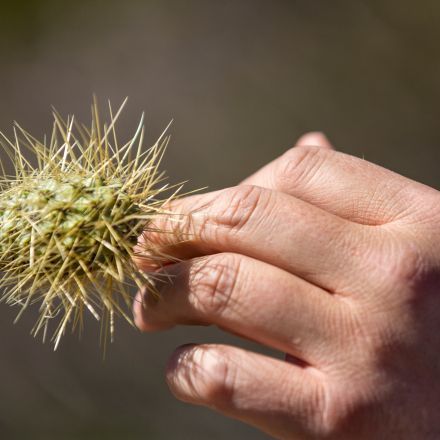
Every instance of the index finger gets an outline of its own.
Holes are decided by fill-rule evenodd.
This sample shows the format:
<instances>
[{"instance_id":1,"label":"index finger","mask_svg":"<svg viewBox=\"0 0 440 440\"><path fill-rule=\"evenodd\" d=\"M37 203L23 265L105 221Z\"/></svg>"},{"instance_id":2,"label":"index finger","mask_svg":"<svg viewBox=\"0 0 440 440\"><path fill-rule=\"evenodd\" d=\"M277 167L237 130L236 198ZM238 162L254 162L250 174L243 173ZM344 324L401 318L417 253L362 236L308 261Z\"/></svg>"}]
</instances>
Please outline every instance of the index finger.
<instances>
[{"instance_id":1,"label":"index finger","mask_svg":"<svg viewBox=\"0 0 440 440\"><path fill-rule=\"evenodd\" d=\"M361 258L362 252L361 248L370 241L364 240L366 231L362 230L362 226L347 221L289 195L259 187L245 185L211 193L190 197L173 203L172 207L173 211L183 215L181 221L176 223L172 217L164 216L155 223L154 228L176 232L165 233L145 232L139 247L139 255L142 255L142 246L148 250L155 247L163 254L176 258L185 259L222 252L232 252L254 258L279 267L325 288L333 290L336 282L345 281L350 274L357 273L359 268L366 264ZM142 258L138 261L139 267L144 268Z\"/></svg>"},{"instance_id":2,"label":"index finger","mask_svg":"<svg viewBox=\"0 0 440 440\"><path fill-rule=\"evenodd\" d=\"M408 206L432 189L384 168L362 159L333 150L327 140L314 133L301 138L297 145L246 179L243 184L257 185L290 194L343 218L362 224L371 225L380 225L392 222L408 214Z\"/></svg>"}]
</instances>

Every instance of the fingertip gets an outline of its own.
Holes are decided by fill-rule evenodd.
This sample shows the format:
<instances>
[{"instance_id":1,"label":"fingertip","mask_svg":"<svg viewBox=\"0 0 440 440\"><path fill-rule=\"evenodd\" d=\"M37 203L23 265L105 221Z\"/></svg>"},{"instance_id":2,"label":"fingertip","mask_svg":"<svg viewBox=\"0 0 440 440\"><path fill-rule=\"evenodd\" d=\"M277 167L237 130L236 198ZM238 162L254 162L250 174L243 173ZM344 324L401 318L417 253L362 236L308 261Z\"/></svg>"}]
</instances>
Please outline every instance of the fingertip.
<instances>
[{"instance_id":1,"label":"fingertip","mask_svg":"<svg viewBox=\"0 0 440 440\"><path fill-rule=\"evenodd\" d=\"M138 291L133 302L132 310L133 314L133 320L135 325L141 332L145 332L149 331L149 327L146 323L144 318L145 304L145 293L141 291Z\"/></svg>"},{"instance_id":2,"label":"fingertip","mask_svg":"<svg viewBox=\"0 0 440 440\"><path fill-rule=\"evenodd\" d=\"M299 147L304 146L317 146L323 148L330 149L334 149L333 145L332 145L327 136L323 133L318 131L309 132L301 136L295 145Z\"/></svg>"},{"instance_id":3,"label":"fingertip","mask_svg":"<svg viewBox=\"0 0 440 440\"><path fill-rule=\"evenodd\" d=\"M155 304L158 300L151 295L147 290L139 290L137 293L133 302L132 310L133 314L133 321L136 327L142 332L152 332L162 330L166 330L173 327L173 323L165 322L161 320L154 319L152 309L153 310Z\"/></svg>"},{"instance_id":4,"label":"fingertip","mask_svg":"<svg viewBox=\"0 0 440 440\"><path fill-rule=\"evenodd\" d=\"M168 360L166 367L166 372L165 376L167 385L174 396L179 400L188 401L189 388L189 384L192 380L192 372L190 366L190 359L194 351L197 347L197 344L189 343L176 348Z\"/></svg>"}]
</instances>

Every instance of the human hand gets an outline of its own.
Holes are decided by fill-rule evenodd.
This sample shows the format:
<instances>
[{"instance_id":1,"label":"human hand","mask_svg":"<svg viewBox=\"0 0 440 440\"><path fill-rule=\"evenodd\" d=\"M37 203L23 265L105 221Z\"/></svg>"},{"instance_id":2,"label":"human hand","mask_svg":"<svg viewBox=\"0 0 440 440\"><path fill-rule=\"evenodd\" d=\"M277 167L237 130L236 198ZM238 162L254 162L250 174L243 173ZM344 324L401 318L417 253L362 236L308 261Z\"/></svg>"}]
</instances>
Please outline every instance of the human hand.
<instances>
[{"instance_id":1,"label":"human hand","mask_svg":"<svg viewBox=\"0 0 440 440\"><path fill-rule=\"evenodd\" d=\"M184 401L207 406L257 427L279 439L440 439L440 222L440 192L362 160L334 151L322 134L310 134L302 138L296 146L236 187L180 200L171 205L173 211L191 215L179 229L191 234L191 239L182 244L173 243L171 235L156 237L163 251L184 261L160 269L173 277L161 285L161 298L156 302L140 295L134 306L136 324L143 331L159 330L177 324L211 324L287 353L286 362L229 346L213 345L183 346L176 351L169 362L167 379L172 392Z\"/></svg>"}]
</instances>

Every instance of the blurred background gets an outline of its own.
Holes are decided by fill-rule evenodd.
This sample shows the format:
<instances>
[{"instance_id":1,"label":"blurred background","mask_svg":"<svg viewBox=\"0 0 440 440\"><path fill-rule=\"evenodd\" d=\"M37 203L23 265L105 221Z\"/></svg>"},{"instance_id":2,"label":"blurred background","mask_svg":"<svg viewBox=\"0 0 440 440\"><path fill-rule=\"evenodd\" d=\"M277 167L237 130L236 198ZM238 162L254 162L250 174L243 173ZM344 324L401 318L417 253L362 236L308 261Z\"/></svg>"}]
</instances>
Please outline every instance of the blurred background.
<instances>
[{"instance_id":1,"label":"blurred background","mask_svg":"<svg viewBox=\"0 0 440 440\"><path fill-rule=\"evenodd\" d=\"M151 145L172 118L172 139L163 164L173 182L189 179L188 190L208 186L211 190L231 186L294 144L296 138L307 130L322 130L344 152L359 156L435 187L440 188L440 2L397 0L277 0L97 1L14 0L0 2L0 129L9 134L13 119L39 137L50 132L51 104L64 115L72 113L87 122L93 92L104 102L109 97L116 106L126 95L130 99L119 128L123 138L132 134L142 111L146 110L147 140ZM265 349L210 328L178 328L158 334L142 335L119 320L115 343L109 348L105 362L98 344L98 327L90 320L81 341L75 336L66 336L58 351L28 335L36 315L28 314L16 325L11 325L17 311L1 305L0 316L0 439L268 439L256 430L203 409L180 404L170 394L164 382L164 365L175 346L188 342L225 342L267 353Z\"/></svg>"}]
</instances>

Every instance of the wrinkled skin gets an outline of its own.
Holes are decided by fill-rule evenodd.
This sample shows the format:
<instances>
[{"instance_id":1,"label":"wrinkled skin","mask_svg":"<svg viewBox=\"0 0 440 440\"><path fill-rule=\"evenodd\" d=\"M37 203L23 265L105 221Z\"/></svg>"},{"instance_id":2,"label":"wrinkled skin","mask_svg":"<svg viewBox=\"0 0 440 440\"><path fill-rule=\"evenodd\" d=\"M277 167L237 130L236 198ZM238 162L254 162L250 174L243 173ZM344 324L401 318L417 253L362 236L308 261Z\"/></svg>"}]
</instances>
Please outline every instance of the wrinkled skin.
<instances>
[{"instance_id":1,"label":"wrinkled skin","mask_svg":"<svg viewBox=\"0 0 440 440\"><path fill-rule=\"evenodd\" d=\"M159 284L162 296L159 301L142 300L142 291L134 305L135 319L140 330L155 331L179 324L212 324L286 353L286 360L276 359L229 346L212 345L184 346L176 350L169 363L167 380L173 393L184 401L210 407L226 415L253 425L279 439L439 439L440 432L440 192L360 159L336 152L321 133L310 133L299 140L298 145L235 187L174 202L171 208L178 213L191 214L187 223L178 227L193 235L185 244L174 244L171 235L152 237L164 251L183 260L160 270L172 275L171 280Z\"/></svg>"}]
</instances>

